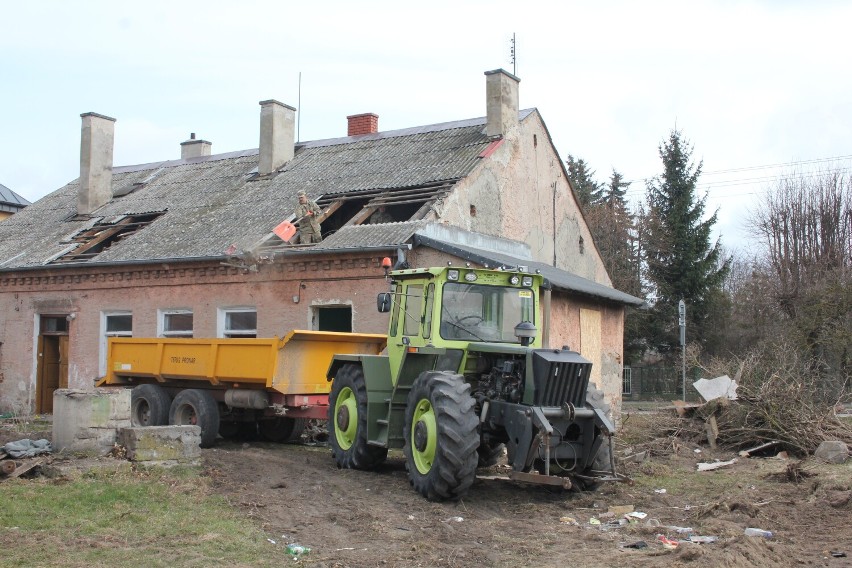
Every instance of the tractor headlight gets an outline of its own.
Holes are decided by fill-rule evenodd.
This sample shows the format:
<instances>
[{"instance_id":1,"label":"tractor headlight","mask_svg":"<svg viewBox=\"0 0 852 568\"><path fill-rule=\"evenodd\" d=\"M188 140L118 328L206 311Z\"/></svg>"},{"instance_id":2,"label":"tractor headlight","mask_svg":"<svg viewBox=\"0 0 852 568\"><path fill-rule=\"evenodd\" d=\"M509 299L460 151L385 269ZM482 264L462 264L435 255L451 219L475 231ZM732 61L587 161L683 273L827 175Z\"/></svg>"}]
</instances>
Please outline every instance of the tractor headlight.
<instances>
[{"instance_id":1,"label":"tractor headlight","mask_svg":"<svg viewBox=\"0 0 852 568\"><path fill-rule=\"evenodd\" d=\"M516 275L512 275L509 280L512 285L518 285L520 281L519 277Z\"/></svg>"},{"instance_id":2,"label":"tractor headlight","mask_svg":"<svg viewBox=\"0 0 852 568\"><path fill-rule=\"evenodd\" d=\"M474 272L467 272L464 277L465 281L469 282L473 282L477 280L477 274Z\"/></svg>"},{"instance_id":3,"label":"tractor headlight","mask_svg":"<svg viewBox=\"0 0 852 568\"><path fill-rule=\"evenodd\" d=\"M447 277L448 281L458 281L459 277L459 271L456 269L451 269L453 270L448 270Z\"/></svg>"},{"instance_id":4,"label":"tractor headlight","mask_svg":"<svg viewBox=\"0 0 852 568\"><path fill-rule=\"evenodd\" d=\"M533 284L533 278L530 276L524 276L522 280L522 285L525 287L531 287Z\"/></svg>"}]
</instances>

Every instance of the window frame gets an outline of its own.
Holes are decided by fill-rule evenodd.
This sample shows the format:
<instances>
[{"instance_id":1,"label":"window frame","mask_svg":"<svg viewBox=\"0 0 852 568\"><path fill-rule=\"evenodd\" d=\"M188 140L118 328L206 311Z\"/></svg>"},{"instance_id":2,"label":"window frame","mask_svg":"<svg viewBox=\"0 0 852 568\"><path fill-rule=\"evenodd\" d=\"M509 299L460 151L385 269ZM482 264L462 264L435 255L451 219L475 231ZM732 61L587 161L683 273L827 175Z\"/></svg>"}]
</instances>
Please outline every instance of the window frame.
<instances>
[{"instance_id":1,"label":"window frame","mask_svg":"<svg viewBox=\"0 0 852 568\"><path fill-rule=\"evenodd\" d=\"M158 310L158 337L165 338L169 338L186 339L194 337L194 313L192 309L180 308L171 308L169 309L162 309ZM186 330L176 331L165 331L167 316L178 315L187 315L192 316L192 328L187 332Z\"/></svg>"},{"instance_id":2,"label":"window frame","mask_svg":"<svg viewBox=\"0 0 852 568\"><path fill-rule=\"evenodd\" d=\"M217 309L217 338L254 338L258 337L257 332L257 319L258 311L256 306L236 306L232 307L221 307ZM255 328L252 330L231 330L227 329L228 315L235 313L255 313Z\"/></svg>"},{"instance_id":3,"label":"window frame","mask_svg":"<svg viewBox=\"0 0 852 568\"><path fill-rule=\"evenodd\" d=\"M102 310L100 314L99 349L99 377L104 377L107 371L106 367L108 352L108 337L133 337L133 314L132 310ZM114 332L107 331L108 327L108 319L114 316L131 316L131 325L129 331L122 331Z\"/></svg>"}]
</instances>

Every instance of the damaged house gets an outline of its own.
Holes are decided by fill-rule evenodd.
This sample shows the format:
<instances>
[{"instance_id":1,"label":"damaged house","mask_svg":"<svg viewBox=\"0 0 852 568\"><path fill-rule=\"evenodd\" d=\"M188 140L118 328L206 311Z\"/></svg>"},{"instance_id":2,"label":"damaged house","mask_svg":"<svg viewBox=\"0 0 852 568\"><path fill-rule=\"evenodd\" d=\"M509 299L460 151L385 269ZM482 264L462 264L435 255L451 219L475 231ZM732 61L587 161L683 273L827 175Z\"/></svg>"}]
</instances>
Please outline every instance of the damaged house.
<instances>
[{"instance_id":1,"label":"damaged house","mask_svg":"<svg viewBox=\"0 0 852 568\"><path fill-rule=\"evenodd\" d=\"M261 101L259 149L213 155L210 142L193 138L181 144L181 159L131 166L113 165L114 119L93 113L82 114L80 177L0 224L0 410L52 412L52 392L58 388L90 388L106 371L106 339L111 336L234 337L281 336L294 329L385 333L388 315L376 311L376 294L389 289L381 266L384 256L412 267L470 263L474 266L525 266L542 272L552 287L545 321L536 324L549 329L549 346L574 348L594 363L592 378L616 407L620 404L624 307L642 302L613 288L541 115L536 109L518 110L518 79L503 70L486 72L486 117L381 132L376 114L350 115L346 137L295 143L295 108L273 100ZM322 243L298 245L298 237L285 241L273 230L284 221L292 221L299 189L321 206Z\"/></svg>"}]
</instances>

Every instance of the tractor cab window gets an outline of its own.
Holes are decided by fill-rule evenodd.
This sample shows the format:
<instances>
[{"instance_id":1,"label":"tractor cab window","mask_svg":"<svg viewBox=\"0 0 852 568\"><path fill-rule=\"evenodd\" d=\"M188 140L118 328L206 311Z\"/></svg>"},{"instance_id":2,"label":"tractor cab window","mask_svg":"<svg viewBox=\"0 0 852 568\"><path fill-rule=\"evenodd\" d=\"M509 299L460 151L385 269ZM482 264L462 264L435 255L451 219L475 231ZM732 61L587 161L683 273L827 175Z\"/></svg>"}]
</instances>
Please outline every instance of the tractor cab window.
<instances>
[{"instance_id":1,"label":"tractor cab window","mask_svg":"<svg viewBox=\"0 0 852 568\"><path fill-rule=\"evenodd\" d=\"M407 336L419 335L423 305L423 285L407 285L405 297L405 314L404 319L403 334Z\"/></svg>"},{"instance_id":2,"label":"tractor cab window","mask_svg":"<svg viewBox=\"0 0 852 568\"><path fill-rule=\"evenodd\" d=\"M440 333L442 338L452 340L501 342L517 343L518 339L514 336L514 329L517 324L524 321L535 323L534 295L530 289L451 282L444 284L442 298Z\"/></svg>"}]
</instances>

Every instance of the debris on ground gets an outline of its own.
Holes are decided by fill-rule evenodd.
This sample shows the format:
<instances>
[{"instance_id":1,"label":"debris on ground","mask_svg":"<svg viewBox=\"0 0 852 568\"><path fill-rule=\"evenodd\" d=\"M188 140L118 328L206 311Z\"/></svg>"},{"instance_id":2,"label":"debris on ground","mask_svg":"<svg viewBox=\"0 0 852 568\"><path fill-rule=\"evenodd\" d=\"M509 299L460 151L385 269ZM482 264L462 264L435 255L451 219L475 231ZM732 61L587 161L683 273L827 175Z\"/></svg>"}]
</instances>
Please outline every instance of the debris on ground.
<instances>
[{"instance_id":1,"label":"debris on ground","mask_svg":"<svg viewBox=\"0 0 852 568\"><path fill-rule=\"evenodd\" d=\"M736 400L737 396L736 391L738 387L737 381L732 379L727 375L723 375L710 380L703 378L693 382L693 386L705 401L710 401L720 398L724 398L728 400Z\"/></svg>"},{"instance_id":2,"label":"debris on ground","mask_svg":"<svg viewBox=\"0 0 852 568\"><path fill-rule=\"evenodd\" d=\"M736 463L738 459L734 458L733 459L726 461L705 462L696 464L698 472L716 470L721 468L730 466Z\"/></svg>"},{"instance_id":3,"label":"debris on ground","mask_svg":"<svg viewBox=\"0 0 852 568\"><path fill-rule=\"evenodd\" d=\"M33 457L42 454L51 453L52 449L50 443L47 439L34 440L26 439L13 442L9 442L2 446L2 451L14 458L20 458Z\"/></svg>"}]
</instances>

